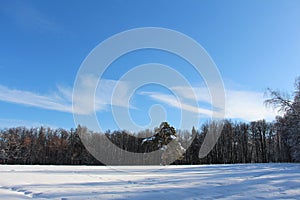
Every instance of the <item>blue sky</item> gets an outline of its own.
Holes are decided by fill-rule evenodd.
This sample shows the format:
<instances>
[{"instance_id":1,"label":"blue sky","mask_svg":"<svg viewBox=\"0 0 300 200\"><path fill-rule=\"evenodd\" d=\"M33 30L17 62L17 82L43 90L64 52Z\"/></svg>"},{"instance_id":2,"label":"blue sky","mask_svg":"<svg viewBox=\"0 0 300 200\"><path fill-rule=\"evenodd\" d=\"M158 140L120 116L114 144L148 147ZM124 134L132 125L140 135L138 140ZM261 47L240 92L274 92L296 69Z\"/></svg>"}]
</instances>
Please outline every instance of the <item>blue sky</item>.
<instances>
[{"instance_id":1,"label":"blue sky","mask_svg":"<svg viewBox=\"0 0 300 200\"><path fill-rule=\"evenodd\" d=\"M1 0L0 5L0 21L1 27L0 36L0 127L21 126L37 126L44 125L67 128L75 127L72 112L72 90L76 75L86 56L101 42L115 34L134 28L149 27L161 27L176 30L191 37L204 47L216 64L225 84L227 117L247 121L265 118L269 120L274 119L274 111L265 109L263 103L264 93L268 87L289 92L293 91L293 81L300 73L300 1L187 1L183 3L179 1L120 1L21 1ZM146 50L139 52L132 52L116 60L104 75L104 88L99 90L97 97L101 103L97 108L97 115L103 129L119 129L113 121L112 107L123 106L122 103L110 106L110 97L117 80L126 72L137 65L154 62L166 64L177 70L187 78L196 92L200 107L207 110L210 106L202 77L197 75L191 66L183 60L166 52L154 50ZM191 107L179 108L172 92L184 93L185 88L163 88L156 85L147 85L138 89L131 99L129 111L133 120L143 128L151 127L165 119L177 128L180 120L180 110ZM149 112L156 116L151 124ZM201 121L208 117L200 114ZM193 113L199 117L199 113Z\"/></svg>"}]
</instances>

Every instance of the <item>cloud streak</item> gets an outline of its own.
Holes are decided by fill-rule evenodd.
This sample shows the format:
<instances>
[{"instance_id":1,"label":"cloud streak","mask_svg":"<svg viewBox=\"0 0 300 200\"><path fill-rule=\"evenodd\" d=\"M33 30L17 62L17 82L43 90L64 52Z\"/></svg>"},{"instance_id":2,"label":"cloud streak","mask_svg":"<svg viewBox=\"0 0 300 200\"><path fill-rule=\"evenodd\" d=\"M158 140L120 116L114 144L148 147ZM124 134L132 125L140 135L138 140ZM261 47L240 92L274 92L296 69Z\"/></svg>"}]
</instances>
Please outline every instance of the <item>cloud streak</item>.
<instances>
[{"instance_id":1,"label":"cloud streak","mask_svg":"<svg viewBox=\"0 0 300 200\"><path fill-rule=\"evenodd\" d=\"M128 103L130 102L125 102L125 99L129 99L128 94L129 96L130 85L128 82L112 80L102 79L98 81L98 77L93 75L83 75L85 76L76 77L80 79L79 81L81 84L75 86L76 88L76 93L74 89L74 93L73 100L74 104L73 111L78 114L87 115L91 114L95 111L106 111L108 108L108 106L116 106L123 107L128 109L133 107ZM98 85L95 92L94 89L95 85ZM115 92L115 88L122 88Z\"/></svg>"},{"instance_id":2,"label":"cloud streak","mask_svg":"<svg viewBox=\"0 0 300 200\"><path fill-rule=\"evenodd\" d=\"M226 99L226 118L240 118L248 121L252 121L261 119L274 120L275 116L279 114L276 111L269 108L265 107L264 102L265 98L264 97L264 93L255 92L251 91L239 91L229 90L225 92L227 96Z\"/></svg>"},{"instance_id":3,"label":"cloud streak","mask_svg":"<svg viewBox=\"0 0 300 200\"><path fill-rule=\"evenodd\" d=\"M70 113L85 114L90 114L95 111L105 111L108 105L118 106L123 107L132 108L131 106L121 101L124 97L128 88L127 83L113 80L101 80L95 94L96 95L91 98L95 99L95 105L86 105L90 102L87 98L91 97L91 94L87 94L86 89L93 82L89 78L90 82L86 80L86 84L81 88L79 92L80 93L79 97L80 99L81 105L77 110L73 110L72 102L73 88L59 85L57 86L57 90L48 94L34 93L34 92L15 89L12 89L2 85L0 85L0 101L18 104L28 106L44 109ZM123 94L115 94L114 98L117 98L121 100L115 101L111 100L114 89L117 84L123 89Z\"/></svg>"},{"instance_id":4,"label":"cloud streak","mask_svg":"<svg viewBox=\"0 0 300 200\"><path fill-rule=\"evenodd\" d=\"M10 88L0 85L0 101L1 101L35 107L43 109L53 110L62 112L73 113L72 104L72 95L73 89L70 87L65 87L58 85L56 91L48 94L42 94ZM226 103L225 118L236 119L240 119L250 121L261 119L273 120L278 113L275 111L265 107L263 103L265 99L263 93L243 90L226 90ZM96 92L95 93L95 105L86 105L87 99L85 99L90 97L86 94L85 88L94 81L86 81L86 85L81 88L80 93L80 98L84 105L77 110L73 111L78 114L90 114L95 111L107 111L109 106L118 106L126 108L135 108L123 99L128 99L127 95L129 94L128 90L130 90L130 83L126 82L121 82L113 80L101 80ZM181 109L188 112L200 115L200 117L209 117L212 115L211 104L211 97L206 87L194 87L193 89L195 93L197 105L191 103L194 97L194 94L190 94L186 88L182 87L169 88L175 95L180 96L181 102L173 95L166 94L158 92L140 92L141 95L166 104L177 109ZM117 84L122 88L122 92L113 95L113 91ZM117 100L112 101L112 97ZM86 80L92 80L92 77Z\"/></svg>"},{"instance_id":5,"label":"cloud streak","mask_svg":"<svg viewBox=\"0 0 300 200\"><path fill-rule=\"evenodd\" d=\"M24 91L15 89L11 89L5 86L1 85L0 86L0 100L2 101L19 104L36 107L51 110L53 110L65 112L72 112L72 107L68 99L70 99L69 98L65 96L60 92L54 93L50 95L46 95L34 93L29 91Z\"/></svg>"},{"instance_id":6,"label":"cloud streak","mask_svg":"<svg viewBox=\"0 0 300 200\"><path fill-rule=\"evenodd\" d=\"M148 96L153 99L156 100L160 101L169 105L176 108L185 110L186 111L199 114L206 116L210 116L212 113L212 111L207 109L197 107L197 106L182 102L181 102L172 95L163 94L156 92L142 92L139 94Z\"/></svg>"},{"instance_id":7,"label":"cloud streak","mask_svg":"<svg viewBox=\"0 0 300 200\"><path fill-rule=\"evenodd\" d=\"M248 121L252 121L261 119L274 120L275 116L278 115L278 112L265 107L263 103L265 99L264 97L264 93L242 90L225 90L226 97L225 114L225 118L234 119L240 119ZM196 113L201 115L205 117L210 117L213 111L208 109L200 108L204 103L206 108L209 104L211 107L211 98L208 89L204 87L194 87L193 90L195 92L195 96L188 91L186 87L175 87L171 89L171 90L178 95L180 95L185 102L179 102L174 96L155 92L145 92L140 94L146 95L153 99L167 104L173 107L187 111ZM199 103L199 107L195 107L187 103L185 103L192 99L196 96L195 100Z\"/></svg>"}]
</instances>

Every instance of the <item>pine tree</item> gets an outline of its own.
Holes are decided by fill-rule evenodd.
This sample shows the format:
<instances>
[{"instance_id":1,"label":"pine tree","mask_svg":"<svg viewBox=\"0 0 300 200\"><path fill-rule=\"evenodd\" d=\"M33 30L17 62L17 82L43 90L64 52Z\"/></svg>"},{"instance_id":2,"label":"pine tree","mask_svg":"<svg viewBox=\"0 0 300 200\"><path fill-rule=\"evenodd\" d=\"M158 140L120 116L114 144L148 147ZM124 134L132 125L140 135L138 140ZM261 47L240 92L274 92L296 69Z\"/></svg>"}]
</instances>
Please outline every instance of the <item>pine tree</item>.
<instances>
[{"instance_id":1,"label":"pine tree","mask_svg":"<svg viewBox=\"0 0 300 200\"><path fill-rule=\"evenodd\" d=\"M147 143L151 143L153 147L153 149L159 149L162 151L161 160L161 164L165 165L174 162L174 161L182 159L184 154L185 150L178 141L177 138L175 128L171 126L166 122L162 122L159 128L155 129L155 135L151 137L147 138L145 138L142 142L142 144Z\"/></svg>"}]
</instances>

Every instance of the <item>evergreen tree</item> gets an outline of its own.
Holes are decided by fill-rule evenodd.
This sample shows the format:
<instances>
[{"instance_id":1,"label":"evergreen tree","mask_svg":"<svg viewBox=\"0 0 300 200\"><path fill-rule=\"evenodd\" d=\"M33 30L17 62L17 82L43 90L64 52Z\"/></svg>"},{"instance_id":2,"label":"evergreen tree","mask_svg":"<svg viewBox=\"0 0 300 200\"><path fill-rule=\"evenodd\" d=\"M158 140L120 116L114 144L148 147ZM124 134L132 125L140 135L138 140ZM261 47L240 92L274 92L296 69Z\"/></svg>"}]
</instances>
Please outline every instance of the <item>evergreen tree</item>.
<instances>
[{"instance_id":1,"label":"evergreen tree","mask_svg":"<svg viewBox=\"0 0 300 200\"><path fill-rule=\"evenodd\" d=\"M155 131L155 135L149 138L145 138L142 142L143 143L151 143L155 150L157 148L163 151L161 157L161 164L166 165L164 164L169 164L179 159L179 160L183 158L183 153L184 155L185 150L178 141L177 138L175 128L171 126L166 122L162 122L160 126Z\"/></svg>"}]
</instances>

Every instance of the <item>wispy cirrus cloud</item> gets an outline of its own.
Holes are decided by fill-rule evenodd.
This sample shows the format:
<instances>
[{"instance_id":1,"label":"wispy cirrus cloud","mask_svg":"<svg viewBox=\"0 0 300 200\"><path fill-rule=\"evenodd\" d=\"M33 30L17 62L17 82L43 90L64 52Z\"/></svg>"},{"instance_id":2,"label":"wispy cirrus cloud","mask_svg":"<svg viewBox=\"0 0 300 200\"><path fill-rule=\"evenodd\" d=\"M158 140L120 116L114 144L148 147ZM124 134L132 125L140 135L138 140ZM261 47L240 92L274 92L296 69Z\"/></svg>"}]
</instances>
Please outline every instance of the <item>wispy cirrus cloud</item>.
<instances>
[{"instance_id":1,"label":"wispy cirrus cloud","mask_svg":"<svg viewBox=\"0 0 300 200\"><path fill-rule=\"evenodd\" d=\"M29 91L25 91L16 89L12 89L2 85L0 85L0 100L2 101L19 104L36 107L46 109L59 111L66 112L72 112L72 107L69 101L69 97L67 97L59 91L55 93L49 94L40 94Z\"/></svg>"},{"instance_id":2,"label":"wispy cirrus cloud","mask_svg":"<svg viewBox=\"0 0 300 200\"><path fill-rule=\"evenodd\" d=\"M151 98L155 100L157 100L167 104L178 109L182 109L189 112L200 114L206 116L210 116L212 113L212 111L208 109L202 108L199 107L188 103L181 102L176 98L172 95L164 94L156 92L142 92L139 94L148 96Z\"/></svg>"},{"instance_id":3,"label":"wispy cirrus cloud","mask_svg":"<svg viewBox=\"0 0 300 200\"><path fill-rule=\"evenodd\" d=\"M75 88L73 98L74 106L73 112L80 114L87 115L92 113L95 111L104 111L108 109L108 106L117 106L127 108L133 108L129 103L124 100L129 98L130 83L127 82L108 79L103 79L99 80L97 76L88 74L90 75L83 75L78 77L80 84L76 85ZM95 91L93 91L95 84L97 87ZM115 88L120 88L119 90L115 92Z\"/></svg>"},{"instance_id":4,"label":"wispy cirrus cloud","mask_svg":"<svg viewBox=\"0 0 300 200\"><path fill-rule=\"evenodd\" d=\"M100 80L99 86L95 92L95 96L91 96L95 101L95 105L88 105L90 101L88 99L90 96L86 94L86 87L89 87L89 83L90 82L86 81L86 85L82 87L79 91L79 98L82 103L80 107L75 110L73 109L72 102L73 88L60 85L57 85L57 90L47 93L36 93L36 92L14 89L1 85L0 86L0 101L18 104L44 109L70 113L85 114L89 114L95 111L101 111L106 110L108 105L120 106L122 107L131 106L126 104L121 101L113 101L111 100L114 89L117 84L121 85L124 90L124 94L126 94L126 83L113 80ZM123 99L122 94L117 94L114 98Z\"/></svg>"},{"instance_id":5,"label":"wispy cirrus cloud","mask_svg":"<svg viewBox=\"0 0 300 200\"><path fill-rule=\"evenodd\" d=\"M278 113L274 110L265 107L264 102L265 98L264 93L244 90L225 90L226 97L225 114L225 118L234 119L240 119L250 121L262 119L273 120ZM170 89L179 95L184 99L184 102L180 102L172 95L167 95L162 93L154 92L146 92L140 93L151 98L177 108L182 109L186 111L197 113L205 117L210 117L212 113L212 110L200 107L207 107L207 105L211 105L211 97L207 88L205 87L193 87L194 94L188 92L187 88L178 86ZM195 99L199 103L199 107L186 103L191 99ZM204 102L205 106L202 106Z\"/></svg>"},{"instance_id":6,"label":"wispy cirrus cloud","mask_svg":"<svg viewBox=\"0 0 300 200\"><path fill-rule=\"evenodd\" d=\"M279 114L276 110L271 110L273 109L267 108L264 104L264 100L266 99L263 92L246 91L236 90L230 90L226 91L226 117L229 118L238 118L243 119L248 121L252 121L256 120L265 119L269 121L275 119L275 116Z\"/></svg>"},{"instance_id":7,"label":"wispy cirrus cloud","mask_svg":"<svg viewBox=\"0 0 300 200\"><path fill-rule=\"evenodd\" d=\"M102 80L99 82L99 86L95 92L95 105L90 105L88 98L92 97L88 95L86 88L95 83L93 79L97 77L85 77L86 79L85 84L79 90L79 96L81 104L76 110L73 110L72 105L72 100L73 88L58 85L56 91L44 94L9 88L0 84L0 101L2 101L51 110L70 113L85 114L90 114L95 111L104 111L108 110L108 106L118 106L129 109L135 107L124 100L129 98L130 82L122 82L114 80ZM264 97L264 93L244 90L225 90L226 97L225 118L240 119L250 121L261 119L273 120L278 113L270 108L266 108L263 103L265 99ZM211 107L211 97L206 87L193 87L194 95L186 91L192 91L180 86L169 89L182 98L180 100L173 95L157 92L140 92L140 94L155 100L166 104L177 109L181 109L185 111L199 115L202 117L210 117L213 111L207 107ZM117 85L121 89L114 93L114 89ZM196 105L190 100L195 100L198 104Z\"/></svg>"}]
</instances>

